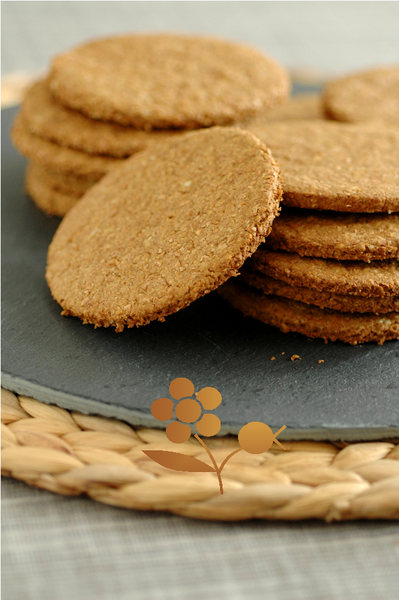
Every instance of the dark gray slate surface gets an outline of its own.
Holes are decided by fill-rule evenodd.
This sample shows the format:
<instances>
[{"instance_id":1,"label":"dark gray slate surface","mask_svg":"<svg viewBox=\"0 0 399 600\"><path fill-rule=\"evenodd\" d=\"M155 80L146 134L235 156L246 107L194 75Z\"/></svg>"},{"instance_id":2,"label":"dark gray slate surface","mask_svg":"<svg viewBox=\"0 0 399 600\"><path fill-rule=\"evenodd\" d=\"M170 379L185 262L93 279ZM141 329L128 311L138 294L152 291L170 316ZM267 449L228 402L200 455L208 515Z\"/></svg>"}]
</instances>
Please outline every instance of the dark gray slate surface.
<instances>
[{"instance_id":1,"label":"dark gray slate surface","mask_svg":"<svg viewBox=\"0 0 399 600\"><path fill-rule=\"evenodd\" d=\"M43 215L23 193L24 161L10 145L9 129L15 110L3 111L2 151L3 155L2 204L3 220L3 386L69 408L123 418L129 422L154 426L160 425L150 416L150 405L155 398L167 395L170 381L176 377L189 377L198 389L205 386L218 387L224 400L217 411L225 431L236 432L248 421L261 420L273 427L288 426L279 439L375 439L399 437L399 343L394 341L381 346L371 344L355 347L339 343L325 345L321 340L310 341L298 334L282 334L276 329L242 316L213 293L167 319L165 323L155 322L145 327L116 334L110 329L95 329L75 319L60 317L60 307L52 300L44 278L47 248L60 220ZM302 360L291 362L290 356L299 354Z\"/></svg>"}]
</instances>

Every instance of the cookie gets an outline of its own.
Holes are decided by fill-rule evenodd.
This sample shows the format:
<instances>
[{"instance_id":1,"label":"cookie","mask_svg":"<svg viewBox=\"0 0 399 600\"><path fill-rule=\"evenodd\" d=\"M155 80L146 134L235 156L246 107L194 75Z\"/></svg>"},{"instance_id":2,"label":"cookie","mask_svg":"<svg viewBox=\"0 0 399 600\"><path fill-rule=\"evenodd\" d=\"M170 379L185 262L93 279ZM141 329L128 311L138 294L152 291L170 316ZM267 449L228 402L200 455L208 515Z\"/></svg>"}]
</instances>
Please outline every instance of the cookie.
<instances>
[{"instance_id":1,"label":"cookie","mask_svg":"<svg viewBox=\"0 0 399 600\"><path fill-rule=\"evenodd\" d=\"M304 287L292 286L280 280L275 279L257 271L244 270L241 271L240 279L250 286L261 290L264 294L279 296L324 308L328 308L339 311L365 313L372 312L376 314L382 314L394 311L399 313L399 296L375 297L365 297L350 295L344 295L322 292L310 288Z\"/></svg>"},{"instance_id":2,"label":"cookie","mask_svg":"<svg viewBox=\"0 0 399 600\"><path fill-rule=\"evenodd\" d=\"M343 260L361 260L365 261L380 260L391 258L399 258L399 214L376 213L372 214L359 214L298 210L284 210L273 223L272 230L266 241L266 245L273 250L283 250L305 256Z\"/></svg>"},{"instance_id":3,"label":"cookie","mask_svg":"<svg viewBox=\"0 0 399 600\"><path fill-rule=\"evenodd\" d=\"M399 127L399 65L389 67L379 68L349 75L331 82L326 87L323 94L323 104L326 116L334 120L358 123L363 122L369 122L382 123L390 126Z\"/></svg>"},{"instance_id":4,"label":"cookie","mask_svg":"<svg viewBox=\"0 0 399 600\"><path fill-rule=\"evenodd\" d=\"M85 177L97 181L115 166L123 162L122 159L118 159L110 157L93 155L66 147L62 147L54 143L39 137L30 133L25 119L20 112L15 118L11 132L11 137L14 144L21 154L50 170L64 174Z\"/></svg>"},{"instance_id":5,"label":"cookie","mask_svg":"<svg viewBox=\"0 0 399 600\"><path fill-rule=\"evenodd\" d=\"M22 105L22 111L25 121L30 133L57 144L92 154L105 155L121 158L129 156L145 148L151 144L166 140L177 135L181 135L180 131L173 130L146 132L112 123L92 120L77 111L66 108L54 99L45 81L38 81L27 92Z\"/></svg>"},{"instance_id":6,"label":"cookie","mask_svg":"<svg viewBox=\"0 0 399 600\"><path fill-rule=\"evenodd\" d=\"M126 326L144 325L155 319L163 321L167 315L174 313L215 288L237 272L245 260L264 240L279 209L281 190L279 170L268 149L250 133L236 128L215 127L191 133L148 149L131 157L92 188L66 216L57 231L49 249L46 277L53 296L62 306L64 315L78 316L86 323L102 326L114 326L119 333Z\"/></svg>"},{"instance_id":7,"label":"cookie","mask_svg":"<svg viewBox=\"0 0 399 600\"><path fill-rule=\"evenodd\" d=\"M399 262L396 258L384 261L374 261L370 263L359 261L338 261L331 259L324 259L309 257L302 257L297 254L270 251L262 246L248 262L248 267L253 270L258 270L272 277L283 281L293 286L306 287L319 291L345 295L386 297L399 295Z\"/></svg>"},{"instance_id":8,"label":"cookie","mask_svg":"<svg viewBox=\"0 0 399 600\"><path fill-rule=\"evenodd\" d=\"M27 168L25 180L25 188L27 193L38 207L47 214L62 217L77 203L79 199L76 195L64 193L53 189L42 180L38 174L34 166L30 164Z\"/></svg>"},{"instance_id":9,"label":"cookie","mask_svg":"<svg viewBox=\"0 0 399 600\"><path fill-rule=\"evenodd\" d=\"M303 94L292 97L286 102L272 109L257 117L259 119L282 121L289 120L302 120L325 119L321 98L320 94Z\"/></svg>"},{"instance_id":10,"label":"cookie","mask_svg":"<svg viewBox=\"0 0 399 600\"><path fill-rule=\"evenodd\" d=\"M80 111L89 117L131 126L140 129L196 128L230 124L250 117L283 101L288 95L290 86L288 74L280 65L254 48L216 38L170 34L136 34L92 41L60 55L53 60L49 77L50 88L57 99L66 106Z\"/></svg>"},{"instance_id":11,"label":"cookie","mask_svg":"<svg viewBox=\"0 0 399 600\"><path fill-rule=\"evenodd\" d=\"M353 125L320 120L307 121L271 122L257 120L254 124L248 124L246 128L263 141L271 151L281 168L283 179L283 205L322 210L331 210L343 212L399 212L399 130L393 131L367 126Z\"/></svg>"},{"instance_id":12,"label":"cookie","mask_svg":"<svg viewBox=\"0 0 399 600\"><path fill-rule=\"evenodd\" d=\"M76 196L78 198L82 196L88 189L94 185L95 181L87 178L79 177L75 177L71 175L63 175L62 173L58 173L44 167L38 163L31 161L29 167L30 170L34 171L36 177L41 180L46 187L58 192L68 195Z\"/></svg>"},{"instance_id":13,"label":"cookie","mask_svg":"<svg viewBox=\"0 0 399 600\"><path fill-rule=\"evenodd\" d=\"M234 307L238 309L245 315L277 327L283 332L298 332L310 338L322 338L327 342L340 340L354 345L361 343L372 341L382 344L386 340L399 338L399 314L394 312L388 313L382 316L371 313L348 313L325 309L295 301L275 296L266 296L259 292L245 287L234 281L230 280L219 289L218 293Z\"/></svg>"}]
</instances>

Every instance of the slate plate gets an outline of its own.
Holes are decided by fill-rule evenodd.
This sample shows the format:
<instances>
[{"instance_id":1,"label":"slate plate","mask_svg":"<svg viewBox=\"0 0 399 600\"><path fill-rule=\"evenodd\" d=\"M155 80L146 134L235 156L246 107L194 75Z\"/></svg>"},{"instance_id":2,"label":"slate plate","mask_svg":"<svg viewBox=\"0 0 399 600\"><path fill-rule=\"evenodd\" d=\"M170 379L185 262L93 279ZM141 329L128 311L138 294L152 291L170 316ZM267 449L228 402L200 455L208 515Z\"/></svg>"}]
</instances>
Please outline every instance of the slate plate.
<instances>
[{"instance_id":1,"label":"slate plate","mask_svg":"<svg viewBox=\"0 0 399 600\"><path fill-rule=\"evenodd\" d=\"M10 145L9 128L16 109L3 110L2 150L3 244L3 385L8 389L68 408L120 418L135 424L161 426L150 414L151 402L160 396L168 396L169 382L176 377L188 377L194 382L197 392L201 387L214 386L222 393L223 401L217 411L223 425L222 433L235 433L248 421L260 420L277 429L284 424L288 427L278 439L349 440L399 438L399 343L394 341L381 346L370 344L354 347L340 343L325 344L320 340L310 341L298 334L282 334L276 329L242 316L213 292L161 323L155 322L143 328L127 330L117 335L110 329L98 329L82 324L78 319L61 317L59 306L52 300L44 278L47 248L60 220L41 213L23 192L23 176L26 163ZM293 362L289 358L297 353L302 360Z\"/></svg>"}]
</instances>

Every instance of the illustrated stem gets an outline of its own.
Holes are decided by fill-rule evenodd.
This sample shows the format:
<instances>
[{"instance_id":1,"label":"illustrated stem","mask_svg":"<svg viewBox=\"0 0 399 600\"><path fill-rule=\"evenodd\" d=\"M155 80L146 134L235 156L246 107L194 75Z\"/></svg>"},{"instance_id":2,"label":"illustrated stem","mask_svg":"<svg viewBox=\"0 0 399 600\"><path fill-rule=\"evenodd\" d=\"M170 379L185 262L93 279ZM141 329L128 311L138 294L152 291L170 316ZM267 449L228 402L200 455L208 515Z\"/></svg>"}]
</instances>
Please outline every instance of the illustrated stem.
<instances>
[{"instance_id":1,"label":"illustrated stem","mask_svg":"<svg viewBox=\"0 0 399 600\"><path fill-rule=\"evenodd\" d=\"M278 440L277 441L277 437L286 427L284 424L279 430L279 431L274 434L274 439L272 440L284 450L286 450L286 449L282 443Z\"/></svg>"},{"instance_id":2,"label":"illustrated stem","mask_svg":"<svg viewBox=\"0 0 399 600\"><path fill-rule=\"evenodd\" d=\"M223 485L220 473L221 469L219 469L215 460L211 452L203 440L196 434L194 436L205 449L212 462L213 465L218 478L220 490L220 493L222 496L223 492Z\"/></svg>"},{"instance_id":3,"label":"illustrated stem","mask_svg":"<svg viewBox=\"0 0 399 600\"><path fill-rule=\"evenodd\" d=\"M242 450L242 448L239 448L235 450L228 455L221 464L219 470L220 474L229 459L236 454Z\"/></svg>"}]
</instances>

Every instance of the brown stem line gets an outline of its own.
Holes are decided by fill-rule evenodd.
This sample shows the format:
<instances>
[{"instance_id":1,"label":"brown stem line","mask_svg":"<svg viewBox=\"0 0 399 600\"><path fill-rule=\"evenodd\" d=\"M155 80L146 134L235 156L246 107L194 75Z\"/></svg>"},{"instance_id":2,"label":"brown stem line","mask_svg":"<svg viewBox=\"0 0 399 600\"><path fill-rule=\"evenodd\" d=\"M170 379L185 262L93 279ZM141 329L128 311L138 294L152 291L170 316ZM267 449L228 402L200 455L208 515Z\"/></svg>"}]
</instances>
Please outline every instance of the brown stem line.
<instances>
[{"instance_id":1,"label":"brown stem line","mask_svg":"<svg viewBox=\"0 0 399 600\"><path fill-rule=\"evenodd\" d=\"M278 440L277 441L277 437L286 427L284 424L279 430L279 431L274 434L274 438L273 441L277 444L285 451L286 449L282 443Z\"/></svg>"},{"instance_id":2,"label":"brown stem line","mask_svg":"<svg viewBox=\"0 0 399 600\"><path fill-rule=\"evenodd\" d=\"M220 475L220 471L214 458L211 452L203 440L196 434L194 436L205 449L212 462L213 465L218 478L220 490L220 493L223 494L223 485L222 480Z\"/></svg>"},{"instance_id":3,"label":"brown stem line","mask_svg":"<svg viewBox=\"0 0 399 600\"><path fill-rule=\"evenodd\" d=\"M229 459L236 454L242 450L242 448L239 448L235 450L228 455L221 464L219 468L219 469L220 474L222 470L226 464Z\"/></svg>"}]
</instances>

